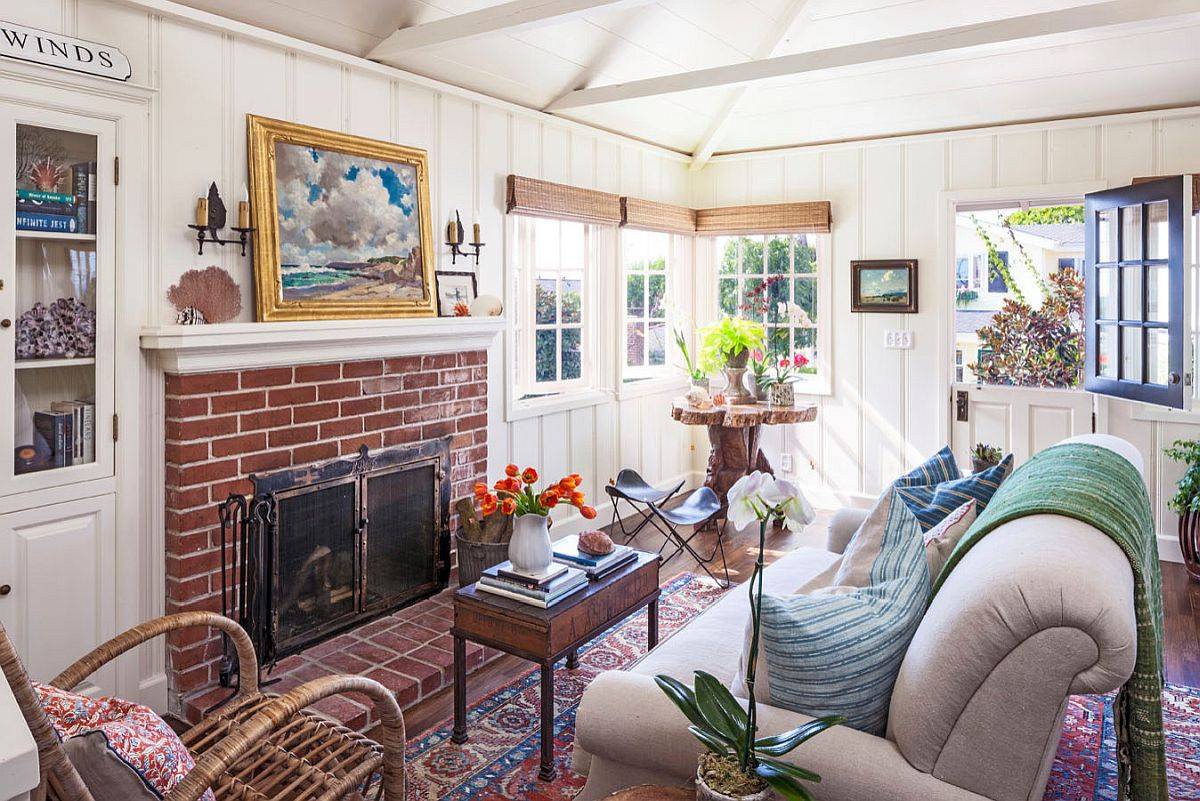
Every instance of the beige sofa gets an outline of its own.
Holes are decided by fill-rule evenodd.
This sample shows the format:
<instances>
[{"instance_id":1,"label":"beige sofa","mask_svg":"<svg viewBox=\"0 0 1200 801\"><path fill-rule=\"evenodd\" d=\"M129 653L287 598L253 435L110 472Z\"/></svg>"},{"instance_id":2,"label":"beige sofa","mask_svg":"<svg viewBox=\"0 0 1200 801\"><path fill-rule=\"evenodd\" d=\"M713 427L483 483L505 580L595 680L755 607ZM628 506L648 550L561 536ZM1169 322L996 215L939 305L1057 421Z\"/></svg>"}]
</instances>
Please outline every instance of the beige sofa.
<instances>
[{"instance_id":1,"label":"beige sofa","mask_svg":"<svg viewBox=\"0 0 1200 801\"><path fill-rule=\"evenodd\" d=\"M886 739L838 726L800 747L787 758L824 776L814 790L819 801L968 801L1035 801L1041 799L1059 738L1068 694L1106 692L1121 686L1133 671L1136 645L1132 572L1122 551L1102 533L1077 520L1043 514L1016 520L993 531L963 558L932 603L909 648L894 689ZM662 672L691 683L693 670L705 669L728 683L737 668L749 606L744 592L734 590L627 671L603 673L587 688L578 711L574 768L588 777L579 801L599 800L615 790L642 783L681 785L692 775L701 746L686 732L687 722L651 679ZM830 525L827 550L800 549L776 561L765 572L766 591L787 594L836 561L865 512L841 510ZM809 719L801 714L760 704L759 715L763 734L778 733Z\"/></svg>"}]
</instances>

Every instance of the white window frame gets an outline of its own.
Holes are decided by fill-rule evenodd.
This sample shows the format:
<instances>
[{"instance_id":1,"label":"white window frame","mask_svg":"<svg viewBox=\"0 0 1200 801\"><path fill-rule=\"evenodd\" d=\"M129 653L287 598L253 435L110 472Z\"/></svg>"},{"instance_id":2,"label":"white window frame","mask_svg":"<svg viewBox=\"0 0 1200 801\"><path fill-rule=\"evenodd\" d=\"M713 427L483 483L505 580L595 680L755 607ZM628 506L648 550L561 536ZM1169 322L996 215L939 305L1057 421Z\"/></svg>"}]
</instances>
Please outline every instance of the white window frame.
<instances>
[{"instance_id":1,"label":"white window frame","mask_svg":"<svg viewBox=\"0 0 1200 801\"><path fill-rule=\"evenodd\" d=\"M760 239L764 242L763 272L748 277L786 275L791 289L797 277L815 281L816 315L811 318L812 326L787 324L779 325L763 324L769 327L787 327L791 329L812 328L816 333L816 356L811 362L817 373L802 376L795 384L796 393L802 395L830 395L832 390L832 311L831 234L754 234L743 238ZM743 236L705 236L709 241L711 272L712 308L717 320L726 313L720 306L720 280L729 280L731 276L720 272L723 254L723 242L729 239L741 239ZM789 273L768 273L768 259L766 253L767 239L788 237ZM795 273L795 240L796 236L807 236L813 244L816 252L815 270L811 273ZM738 269L736 274L739 300L742 296L746 276L742 271L742 253L739 249ZM794 290L788 293L794 302Z\"/></svg>"},{"instance_id":2,"label":"white window frame","mask_svg":"<svg viewBox=\"0 0 1200 801\"><path fill-rule=\"evenodd\" d=\"M620 321L618 333L618 355L619 379L622 383L636 382L666 377L676 371L672 365L673 347L672 327L677 321L673 319L672 308L675 304L675 292L678 272L677 267L681 259L681 237L667 232L621 229L619 247L620 271L618 306L620 310ZM632 366L628 365L628 325L632 322L639 322L649 328L649 278L655 275L663 275L666 283L663 297L664 321L666 335L664 343L664 363L660 365L645 364ZM648 270L647 252L643 252L643 269L630 271L627 250L631 237L664 237L666 242L666 258L664 271ZM642 317L631 318L628 312L627 295L628 278L632 275L641 275L643 279L643 297L645 304ZM643 362L649 362L649 339L647 335L643 342Z\"/></svg>"}]
</instances>

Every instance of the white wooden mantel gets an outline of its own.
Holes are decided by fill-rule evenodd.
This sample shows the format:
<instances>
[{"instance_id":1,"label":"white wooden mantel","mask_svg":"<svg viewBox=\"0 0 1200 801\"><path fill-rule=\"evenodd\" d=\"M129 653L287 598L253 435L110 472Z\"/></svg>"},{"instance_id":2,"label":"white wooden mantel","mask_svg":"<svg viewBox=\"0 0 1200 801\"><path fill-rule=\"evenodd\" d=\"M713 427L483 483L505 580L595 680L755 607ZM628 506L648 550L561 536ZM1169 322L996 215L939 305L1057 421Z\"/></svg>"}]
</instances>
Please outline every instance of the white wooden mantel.
<instances>
[{"instance_id":1,"label":"white wooden mantel","mask_svg":"<svg viewBox=\"0 0 1200 801\"><path fill-rule=\"evenodd\" d=\"M337 362L486 349L506 325L503 317L467 317L463 318L428 318L389 320L347 320L162 326L142 329L140 337L141 349L153 353L163 372L184 374L310 363Z\"/></svg>"}]
</instances>

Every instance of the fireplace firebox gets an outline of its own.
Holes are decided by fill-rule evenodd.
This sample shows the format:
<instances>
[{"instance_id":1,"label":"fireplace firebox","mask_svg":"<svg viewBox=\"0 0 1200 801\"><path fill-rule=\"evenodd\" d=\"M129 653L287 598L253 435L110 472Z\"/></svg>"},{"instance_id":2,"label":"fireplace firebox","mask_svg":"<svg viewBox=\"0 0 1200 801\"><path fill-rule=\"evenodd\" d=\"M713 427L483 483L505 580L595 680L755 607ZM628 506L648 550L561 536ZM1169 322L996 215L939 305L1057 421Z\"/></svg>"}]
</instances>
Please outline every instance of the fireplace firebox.
<instances>
[{"instance_id":1,"label":"fireplace firebox","mask_svg":"<svg viewBox=\"0 0 1200 801\"><path fill-rule=\"evenodd\" d=\"M450 498L450 437L370 453L364 445L356 457L252 476L253 496L231 495L219 508L222 527L222 602L224 614L237 620L249 633L264 664L268 665L347 629L437 593L447 586L450 568L449 508ZM227 686L236 669L235 656L228 652L221 668L221 683Z\"/></svg>"}]
</instances>

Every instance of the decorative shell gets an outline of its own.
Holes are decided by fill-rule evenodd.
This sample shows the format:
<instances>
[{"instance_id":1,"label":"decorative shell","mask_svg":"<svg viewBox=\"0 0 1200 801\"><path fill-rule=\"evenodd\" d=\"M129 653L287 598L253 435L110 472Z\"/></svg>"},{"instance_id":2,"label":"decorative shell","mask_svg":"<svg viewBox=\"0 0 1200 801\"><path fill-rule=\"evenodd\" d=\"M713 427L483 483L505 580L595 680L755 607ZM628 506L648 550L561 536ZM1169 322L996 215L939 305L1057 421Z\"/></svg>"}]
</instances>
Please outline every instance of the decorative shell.
<instances>
[{"instance_id":1,"label":"decorative shell","mask_svg":"<svg viewBox=\"0 0 1200 801\"><path fill-rule=\"evenodd\" d=\"M166 296L178 312L183 313L192 308L198 314L199 320L208 323L222 323L233 319L242 311L241 294L238 285L226 271L216 266L211 266L203 270L189 270L182 275L178 283L170 287ZM196 316L188 312L188 316L195 323Z\"/></svg>"},{"instance_id":2,"label":"decorative shell","mask_svg":"<svg viewBox=\"0 0 1200 801\"><path fill-rule=\"evenodd\" d=\"M686 394L685 399L690 406L700 410L704 410L712 407L712 401L707 391L699 387L694 387Z\"/></svg>"},{"instance_id":3,"label":"decorative shell","mask_svg":"<svg viewBox=\"0 0 1200 801\"><path fill-rule=\"evenodd\" d=\"M493 295L480 295L473 302L470 307L470 315L477 317L489 317L500 316L503 312L503 304L499 298Z\"/></svg>"},{"instance_id":4,"label":"decorative shell","mask_svg":"<svg viewBox=\"0 0 1200 801\"><path fill-rule=\"evenodd\" d=\"M590 530L580 534L578 540L578 547L580 551L595 556L603 556L612 552L614 545L609 535L599 530Z\"/></svg>"},{"instance_id":5,"label":"decorative shell","mask_svg":"<svg viewBox=\"0 0 1200 801\"><path fill-rule=\"evenodd\" d=\"M95 355L96 317L94 312L74 297L59 299L48 305L37 303L17 319L16 358L21 359L90 357Z\"/></svg>"}]
</instances>

